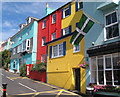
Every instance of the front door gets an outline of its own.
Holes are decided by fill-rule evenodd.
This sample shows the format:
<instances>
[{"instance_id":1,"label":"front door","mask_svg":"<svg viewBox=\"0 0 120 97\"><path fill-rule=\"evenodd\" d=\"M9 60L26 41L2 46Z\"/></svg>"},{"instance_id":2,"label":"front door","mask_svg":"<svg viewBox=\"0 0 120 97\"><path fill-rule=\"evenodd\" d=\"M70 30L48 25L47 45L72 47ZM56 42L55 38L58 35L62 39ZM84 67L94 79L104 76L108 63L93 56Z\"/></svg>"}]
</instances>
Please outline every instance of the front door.
<instances>
[{"instance_id":1,"label":"front door","mask_svg":"<svg viewBox=\"0 0 120 97\"><path fill-rule=\"evenodd\" d=\"M76 68L75 71L75 90L81 91L80 90L80 68Z\"/></svg>"}]
</instances>

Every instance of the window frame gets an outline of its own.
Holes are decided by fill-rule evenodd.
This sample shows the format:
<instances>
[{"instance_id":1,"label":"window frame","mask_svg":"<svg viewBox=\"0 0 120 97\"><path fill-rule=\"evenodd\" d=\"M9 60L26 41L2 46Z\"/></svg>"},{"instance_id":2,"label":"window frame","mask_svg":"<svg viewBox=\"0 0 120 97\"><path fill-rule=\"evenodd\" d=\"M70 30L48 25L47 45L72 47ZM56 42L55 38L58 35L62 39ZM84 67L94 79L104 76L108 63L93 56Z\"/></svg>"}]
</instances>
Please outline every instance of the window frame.
<instances>
[{"instance_id":1,"label":"window frame","mask_svg":"<svg viewBox=\"0 0 120 97\"><path fill-rule=\"evenodd\" d=\"M73 53L81 52L80 51L80 42L78 46L73 45ZM79 50L75 51L75 48L78 47L79 45Z\"/></svg>"},{"instance_id":2,"label":"window frame","mask_svg":"<svg viewBox=\"0 0 120 97\"><path fill-rule=\"evenodd\" d=\"M68 6L64 8L64 16L65 18L69 16L70 14L66 16L65 13L67 9L69 12L69 9L70 11L69 6Z\"/></svg>"},{"instance_id":3,"label":"window frame","mask_svg":"<svg viewBox=\"0 0 120 97\"><path fill-rule=\"evenodd\" d=\"M83 2L78 2L78 10L82 10L83 8ZM82 7L81 9L80 3L82 3Z\"/></svg>"},{"instance_id":4,"label":"window frame","mask_svg":"<svg viewBox=\"0 0 120 97\"><path fill-rule=\"evenodd\" d=\"M45 18L43 21L43 24L42 29L46 28L45 20L47 22Z\"/></svg>"},{"instance_id":5,"label":"window frame","mask_svg":"<svg viewBox=\"0 0 120 97\"><path fill-rule=\"evenodd\" d=\"M43 37L42 38L42 46L46 46L44 44L46 41L46 37L45 36ZM43 39L43 38L45 38L45 42Z\"/></svg>"},{"instance_id":6,"label":"window frame","mask_svg":"<svg viewBox=\"0 0 120 97\"><path fill-rule=\"evenodd\" d=\"M64 31L63 35L67 35L69 34L70 30L69 32L69 26L65 28L64 27ZM68 30L67 34L66 33L66 28Z\"/></svg>"},{"instance_id":7,"label":"window frame","mask_svg":"<svg viewBox=\"0 0 120 97\"><path fill-rule=\"evenodd\" d=\"M62 53L63 51L63 43L61 43L53 46L53 51L52 49L53 53L52 51L53 58L61 57L65 55L64 54L60 55L60 49L59 48L61 44L62 46ZM58 49L57 50L57 56L54 56L54 48L56 45Z\"/></svg>"},{"instance_id":8,"label":"window frame","mask_svg":"<svg viewBox=\"0 0 120 97\"><path fill-rule=\"evenodd\" d=\"M52 33L52 40L55 40L56 38L56 32ZM55 34L55 39L53 39L53 35Z\"/></svg>"},{"instance_id":9,"label":"window frame","mask_svg":"<svg viewBox=\"0 0 120 97\"><path fill-rule=\"evenodd\" d=\"M90 73L91 73L90 78L90 83L92 83L92 73L91 72L96 71L96 78L94 79L97 79L97 85L104 85L102 86L107 85L107 81L105 80L107 80L106 75L107 77L106 72L107 71L111 71L112 75L111 76L111 84L114 86L118 84L115 84L115 82L114 71L115 71L119 70L120 72L120 68L118 69L113 68L114 64L113 63L113 59L117 54L118 59L120 59L120 53L114 53L110 54L102 55L98 56L90 57ZM104 83L103 81L104 84L100 84L99 81L98 77L99 79L98 74L98 58L101 56L103 60L103 71L104 81L103 79ZM108 56L110 57L111 66L112 67L108 69L107 67L106 69L106 62L105 57ZM93 70L92 67L94 64L92 64L92 58L94 58L96 62L96 70ZM118 61L117 60L117 62L118 62ZM120 84L119 83L119 85L120 85Z\"/></svg>"},{"instance_id":10,"label":"window frame","mask_svg":"<svg viewBox=\"0 0 120 97\"><path fill-rule=\"evenodd\" d=\"M56 23L56 19L55 19L55 23L54 21L53 17L54 19L54 15L55 17L56 18L57 14L56 13L52 15L52 24Z\"/></svg>"},{"instance_id":11,"label":"window frame","mask_svg":"<svg viewBox=\"0 0 120 97\"><path fill-rule=\"evenodd\" d=\"M119 37L120 36L119 32L119 28L118 17L118 10L116 10L111 12L110 12L104 15L104 20L105 20L104 24L105 22L104 33L105 31L104 36L105 36L104 39L105 37L104 41L111 40ZM118 33L119 35L118 36L107 39L107 30L105 30L109 27L116 25L117 23L118 25ZM109 24L110 25L105 25L107 24L106 21L106 16L110 15L115 12L116 12L117 22Z\"/></svg>"}]
</instances>

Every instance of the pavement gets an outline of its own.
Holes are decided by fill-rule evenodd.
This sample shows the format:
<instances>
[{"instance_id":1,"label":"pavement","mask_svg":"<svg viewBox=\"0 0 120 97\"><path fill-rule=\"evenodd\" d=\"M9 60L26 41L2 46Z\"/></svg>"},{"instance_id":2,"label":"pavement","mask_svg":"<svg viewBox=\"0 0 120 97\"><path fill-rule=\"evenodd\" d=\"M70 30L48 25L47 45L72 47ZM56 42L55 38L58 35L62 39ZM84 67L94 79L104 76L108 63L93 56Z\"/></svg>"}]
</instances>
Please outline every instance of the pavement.
<instances>
[{"instance_id":1,"label":"pavement","mask_svg":"<svg viewBox=\"0 0 120 97\"><path fill-rule=\"evenodd\" d=\"M25 97L23 96L27 97L25 96L32 97L39 97L37 96L44 97L42 96L47 97L45 96L54 97L71 97L69 96L74 97L83 97L77 94L64 89L59 87L55 86L45 83L41 82L42 81L37 81L30 79L26 77L21 77L17 74L12 73L4 70L2 69L0 69L1 73L0 71L0 76L2 79L1 84L4 83L7 83L7 88L6 93L7 91L7 97L15 97L13 96L17 97L15 96L20 97L22 96ZM1 85L0 86L0 96L1 96L3 91L1 90L3 90Z\"/></svg>"}]
</instances>

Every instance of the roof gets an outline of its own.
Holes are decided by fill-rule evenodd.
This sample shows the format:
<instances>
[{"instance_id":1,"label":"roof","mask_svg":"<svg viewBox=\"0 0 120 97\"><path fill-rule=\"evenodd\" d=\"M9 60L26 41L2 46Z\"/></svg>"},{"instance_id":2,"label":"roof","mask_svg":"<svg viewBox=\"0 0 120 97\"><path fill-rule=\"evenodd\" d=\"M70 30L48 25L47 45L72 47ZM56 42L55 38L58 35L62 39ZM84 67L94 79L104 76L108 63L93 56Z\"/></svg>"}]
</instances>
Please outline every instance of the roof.
<instances>
[{"instance_id":1,"label":"roof","mask_svg":"<svg viewBox=\"0 0 120 97\"><path fill-rule=\"evenodd\" d=\"M71 3L72 2L69 2L64 5L60 7L51 13L40 19L38 22L44 19L50 15L54 13L58 10L59 10L67 5Z\"/></svg>"}]
</instances>

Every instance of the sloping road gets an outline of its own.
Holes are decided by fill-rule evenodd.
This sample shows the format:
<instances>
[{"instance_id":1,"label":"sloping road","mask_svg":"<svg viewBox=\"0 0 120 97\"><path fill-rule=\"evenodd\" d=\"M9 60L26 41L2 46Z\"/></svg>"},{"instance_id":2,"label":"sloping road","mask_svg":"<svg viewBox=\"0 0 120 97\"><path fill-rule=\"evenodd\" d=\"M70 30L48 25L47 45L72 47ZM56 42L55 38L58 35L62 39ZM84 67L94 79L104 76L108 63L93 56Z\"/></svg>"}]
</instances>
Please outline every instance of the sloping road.
<instances>
[{"instance_id":1,"label":"sloping road","mask_svg":"<svg viewBox=\"0 0 120 97\"><path fill-rule=\"evenodd\" d=\"M13 95L17 95L17 97L20 97L24 95L24 96L27 95L30 97L41 96L45 95L54 97L65 96L65 95L69 97L69 96L78 97L82 97L76 94L61 88L47 84L39 81L35 81L30 79L26 77L20 77L19 75L8 72L4 70L3 69L1 73L0 71L0 76L2 76L2 83L6 83L8 84L7 87L7 93L8 97L12 97ZM0 85L0 89L2 93L2 88Z\"/></svg>"}]
</instances>

